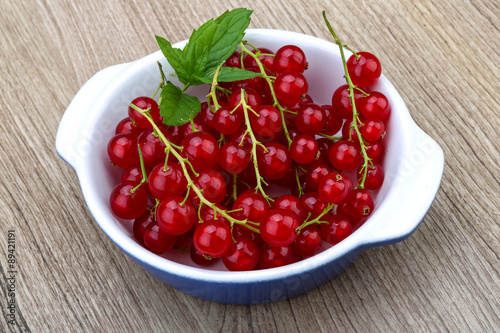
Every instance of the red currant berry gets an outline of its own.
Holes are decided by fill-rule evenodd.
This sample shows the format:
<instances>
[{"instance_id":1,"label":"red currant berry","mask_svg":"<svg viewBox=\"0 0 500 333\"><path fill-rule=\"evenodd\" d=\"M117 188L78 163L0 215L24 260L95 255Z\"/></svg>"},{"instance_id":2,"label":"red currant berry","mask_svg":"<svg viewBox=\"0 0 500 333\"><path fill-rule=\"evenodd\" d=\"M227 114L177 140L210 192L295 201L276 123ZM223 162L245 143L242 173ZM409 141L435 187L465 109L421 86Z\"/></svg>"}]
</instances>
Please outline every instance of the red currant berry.
<instances>
[{"instance_id":1,"label":"red currant berry","mask_svg":"<svg viewBox=\"0 0 500 333\"><path fill-rule=\"evenodd\" d=\"M232 239L230 227L220 220L208 220L198 226L195 231L193 237L193 245L198 252L204 256L208 256L212 258L218 258L224 255L229 249L232 243Z\"/></svg>"},{"instance_id":2,"label":"red currant berry","mask_svg":"<svg viewBox=\"0 0 500 333\"><path fill-rule=\"evenodd\" d=\"M332 168L321 160L319 160L314 162L308 167L306 175L306 190L314 192L318 192L319 185L324 176L328 175L332 172Z\"/></svg>"},{"instance_id":3,"label":"red currant berry","mask_svg":"<svg viewBox=\"0 0 500 333\"><path fill-rule=\"evenodd\" d=\"M361 163L363 159L361 155L360 149L359 145L351 141L343 139L334 143L331 148L329 154L329 159L331 163L336 169L347 172L356 169Z\"/></svg>"},{"instance_id":4,"label":"red currant berry","mask_svg":"<svg viewBox=\"0 0 500 333\"><path fill-rule=\"evenodd\" d=\"M374 161L380 160L383 156L384 150L383 144L381 140L379 140L375 142L368 142L365 149L366 149L367 156Z\"/></svg>"},{"instance_id":5,"label":"red currant berry","mask_svg":"<svg viewBox=\"0 0 500 333\"><path fill-rule=\"evenodd\" d=\"M379 139L384 136L385 130L385 126L383 122L379 120L368 120L364 122L364 123L360 128L361 133L364 139L369 142L373 142L378 140Z\"/></svg>"},{"instance_id":6,"label":"red currant berry","mask_svg":"<svg viewBox=\"0 0 500 333\"><path fill-rule=\"evenodd\" d=\"M294 72L284 72L277 75L276 79L273 85L276 97L282 102L286 104L295 104L299 102L304 94L306 94L308 90L308 84L307 80L303 74Z\"/></svg>"},{"instance_id":7,"label":"red currant berry","mask_svg":"<svg viewBox=\"0 0 500 333\"><path fill-rule=\"evenodd\" d=\"M151 224L156 224L156 222L153 217L150 211L146 210L143 214L135 219L133 225L133 233L136 240L142 245L144 245L143 234L144 236L144 230Z\"/></svg>"},{"instance_id":8,"label":"red currant berry","mask_svg":"<svg viewBox=\"0 0 500 333\"><path fill-rule=\"evenodd\" d=\"M111 138L108 144L107 149L108 155L112 163L124 169L136 164L139 164L139 157L137 145L137 136L134 134L117 134Z\"/></svg>"},{"instance_id":9,"label":"red currant berry","mask_svg":"<svg viewBox=\"0 0 500 333\"><path fill-rule=\"evenodd\" d=\"M115 129L115 134L122 134L120 133L127 134L136 134L137 136L141 133L141 129L136 126L133 125L132 122L129 117L125 117L127 118L122 119L117 125Z\"/></svg>"},{"instance_id":10,"label":"red currant berry","mask_svg":"<svg viewBox=\"0 0 500 333\"><path fill-rule=\"evenodd\" d=\"M127 220L135 219L142 215L147 208L148 198L147 188L144 184L136 188L137 184L130 182L124 182L118 184L112 191L110 197L110 206L113 213L118 217Z\"/></svg>"},{"instance_id":11,"label":"red currant berry","mask_svg":"<svg viewBox=\"0 0 500 333\"><path fill-rule=\"evenodd\" d=\"M272 209L282 209L289 210L295 213L297 216L299 224L301 224L307 216L306 215L304 208L300 199L297 196L285 194L275 199L271 206Z\"/></svg>"},{"instance_id":12,"label":"red currant berry","mask_svg":"<svg viewBox=\"0 0 500 333\"><path fill-rule=\"evenodd\" d=\"M269 85L267 83L262 77L258 76L258 77L251 78L243 80L237 81L232 82L231 89L231 91L238 91L243 88L243 89L247 89L249 88L254 90L262 94L266 89L264 88Z\"/></svg>"},{"instance_id":13,"label":"red currant berry","mask_svg":"<svg viewBox=\"0 0 500 333\"><path fill-rule=\"evenodd\" d=\"M225 135L229 135L235 133L239 129L241 125L243 120L243 116L237 112L233 112L227 107L221 107L216 113L213 121L215 129L219 132Z\"/></svg>"},{"instance_id":14,"label":"red currant berry","mask_svg":"<svg viewBox=\"0 0 500 333\"><path fill-rule=\"evenodd\" d=\"M344 119L352 119L353 115L351 99L349 95L348 85L342 85L336 89L332 97L332 105L333 109L337 112L340 117ZM354 90L354 99L357 107L361 101L365 97L363 93L357 90Z\"/></svg>"},{"instance_id":15,"label":"red currant berry","mask_svg":"<svg viewBox=\"0 0 500 333\"><path fill-rule=\"evenodd\" d=\"M163 162L154 167L149 175L148 180L148 187L150 194L160 201L164 200L171 196L180 196L186 191L187 181L184 175L182 167L177 163L168 163L166 170Z\"/></svg>"},{"instance_id":16,"label":"red currant berry","mask_svg":"<svg viewBox=\"0 0 500 333\"><path fill-rule=\"evenodd\" d=\"M199 253L196 249L193 243L190 248L190 257L192 261L196 264L200 266L207 267L212 265L217 262L217 258L212 258L209 256L205 256Z\"/></svg>"},{"instance_id":17,"label":"red currant berry","mask_svg":"<svg viewBox=\"0 0 500 333\"><path fill-rule=\"evenodd\" d=\"M142 171L140 165L133 165L124 170L121 176L121 182L126 182L128 181L133 183L138 184L142 181L143 177ZM147 175L151 170L152 169L146 168L145 169Z\"/></svg>"},{"instance_id":18,"label":"red currant berry","mask_svg":"<svg viewBox=\"0 0 500 333\"><path fill-rule=\"evenodd\" d=\"M240 52L236 51L234 51L225 62L224 65L225 66L230 67L241 68L241 56Z\"/></svg>"},{"instance_id":19,"label":"red currant berry","mask_svg":"<svg viewBox=\"0 0 500 333\"><path fill-rule=\"evenodd\" d=\"M325 110L316 104L310 103L301 106L298 110L297 115L295 119L295 124L300 131L305 134L312 135L317 134L323 130L327 121Z\"/></svg>"},{"instance_id":20,"label":"red currant berry","mask_svg":"<svg viewBox=\"0 0 500 333\"><path fill-rule=\"evenodd\" d=\"M309 164L314 161L318 152L318 144L314 137L307 135L303 134L296 137L292 142L290 148L290 153L293 160L298 163L304 165Z\"/></svg>"},{"instance_id":21,"label":"red currant berry","mask_svg":"<svg viewBox=\"0 0 500 333\"><path fill-rule=\"evenodd\" d=\"M235 201L232 208L234 212L232 213L233 217L239 220L243 220L247 219L250 221L258 223L261 222L269 209L269 205L264 197L259 193L257 193L253 190L249 190L242 193Z\"/></svg>"},{"instance_id":22,"label":"red currant berry","mask_svg":"<svg viewBox=\"0 0 500 333\"><path fill-rule=\"evenodd\" d=\"M207 205L202 205L202 206L199 211L200 216L200 220L195 223L195 225L201 224L205 221L209 220L216 219L220 220L229 225L230 225L230 222L221 214L217 212L211 206ZM215 205L218 209L226 211L226 207L223 206L219 204L215 204Z\"/></svg>"},{"instance_id":23,"label":"red currant berry","mask_svg":"<svg viewBox=\"0 0 500 333\"><path fill-rule=\"evenodd\" d=\"M144 162L145 165L151 168L153 168L160 163L164 163L166 156L165 150L166 146L165 143L161 141L160 137L155 133L153 129L148 129L143 132L138 138L138 143L140 147ZM169 142L173 141L173 138L166 128L160 128L160 130L165 137Z\"/></svg>"},{"instance_id":24,"label":"red currant berry","mask_svg":"<svg viewBox=\"0 0 500 333\"><path fill-rule=\"evenodd\" d=\"M276 247L269 246L267 243L263 243L259 250L259 264L262 269L265 269L279 267L294 263L297 259L294 254L292 249L290 246Z\"/></svg>"},{"instance_id":25,"label":"red currant berry","mask_svg":"<svg viewBox=\"0 0 500 333\"><path fill-rule=\"evenodd\" d=\"M164 253L170 251L174 246L176 241L176 237L165 232L155 223L151 223L145 228L143 235L143 242L145 247L151 251L155 253Z\"/></svg>"},{"instance_id":26,"label":"red currant berry","mask_svg":"<svg viewBox=\"0 0 500 333\"><path fill-rule=\"evenodd\" d=\"M361 114L367 119L380 120L384 120L389 117L391 112L391 108L387 97L383 94L377 91L372 91L367 97L362 99L359 104L358 108Z\"/></svg>"},{"instance_id":27,"label":"red currant berry","mask_svg":"<svg viewBox=\"0 0 500 333\"><path fill-rule=\"evenodd\" d=\"M273 55L275 54L272 51L266 48L258 48L257 50L253 50L252 53L256 54L258 50L261 55L258 58L260 62L264 65L265 69L270 72L274 72L273 65L274 59ZM244 58L243 63L244 68L251 71L260 72L260 69L258 65L256 60L250 55L246 54Z\"/></svg>"},{"instance_id":28,"label":"red currant berry","mask_svg":"<svg viewBox=\"0 0 500 333\"><path fill-rule=\"evenodd\" d=\"M318 140L317 138L319 154L319 158L322 162L326 164L330 164L329 157L329 152L334 142L331 139L327 138L319 138Z\"/></svg>"},{"instance_id":29,"label":"red currant berry","mask_svg":"<svg viewBox=\"0 0 500 333\"><path fill-rule=\"evenodd\" d=\"M149 97L143 96L142 97L138 97L133 100L132 103L133 104L142 110L146 111L149 110L149 114L152 119L155 123L158 123L160 116L160 110L158 105L156 101ZM139 112L129 106L128 109L128 114L133 124L138 127L144 129L148 129L152 128L152 124L150 123L148 119Z\"/></svg>"},{"instance_id":30,"label":"red currant berry","mask_svg":"<svg viewBox=\"0 0 500 333\"><path fill-rule=\"evenodd\" d=\"M231 111L235 113L244 118L244 114L243 107L241 104L241 93L243 90L244 94L244 99L246 104L253 109L257 108L258 106L262 105L262 100L260 94L256 91L250 88L244 88L246 89L241 89L233 92L229 97L227 106Z\"/></svg>"},{"instance_id":31,"label":"red currant berry","mask_svg":"<svg viewBox=\"0 0 500 333\"><path fill-rule=\"evenodd\" d=\"M339 114L339 113L334 111L333 106L329 105L323 105L321 106L325 112L326 117L327 121L325 125L325 127L322 133L332 136L338 133L339 131L342 127L343 123L343 119Z\"/></svg>"},{"instance_id":32,"label":"red currant berry","mask_svg":"<svg viewBox=\"0 0 500 333\"><path fill-rule=\"evenodd\" d=\"M222 256L222 260L226 268L230 271L249 271L255 268L258 262L259 258L259 249L255 242L248 238L241 238L234 242L224 256Z\"/></svg>"},{"instance_id":33,"label":"red currant berry","mask_svg":"<svg viewBox=\"0 0 500 333\"><path fill-rule=\"evenodd\" d=\"M276 108L270 105L263 105L254 109L255 113L250 112L250 123L252 128L254 132L263 136L273 136L281 130L282 126L282 117L280 111Z\"/></svg>"},{"instance_id":34,"label":"red currant berry","mask_svg":"<svg viewBox=\"0 0 500 333\"><path fill-rule=\"evenodd\" d=\"M356 218L360 219L365 218L371 215L374 209L374 203L373 198L371 194L368 190L364 189L355 189L348 203L348 207L350 214Z\"/></svg>"},{"instance_id":35,"label":"red currant berry","mask_svg":"<svg viewBox=\"0 0 500 333\"><path fill-rule=\"evenodd\" d=\"M353 228L347 216L339 214L332 215L328 215L324 216L324 220L329 223L322 223L320 226L322 239L333 245L338 243L346 238L353 233Z\"/></svg>"},{"instance_id":36,"label":"red currant berry","mask_svg":"<svg viewBox=\"0 0 500 333\"><path fill-rule=\"evenodd\" d=\"M293 45L285 45L278 50L274 58L273 65L274 70L276 74L288 71L303 73L306 69L307 64L306 57L302 49L297 46Z\"/></svg>"},{"instance_id":37,"label":"red currant berry","mask_svg":"<svg viewBox=\"0 0 500 333\"><path fill-rule=\"evenodd\" d=\"M257 161L260 173L262 177L270 179L277 179L281 178L287 174L290 170L292 165L292 159L288 150L285 146L276 142L273 142L266 144L264 148L260 146L257 147Z\"/></svg>"},{"instance_id":38,"label":"red currant berry","mask_svg":"<svg viewBox=\"0 0 500 333\"><path fill-rule=\"evenodd\" d=\"M228 142L221 147L219 157L219 164L222 169L231 174L238 174L244 171L248 167L250 160L250 155L248 149L244 148L236 143L234 142Z\"/></svg>"},{"instance_id":39,"label":"red currant berry","mask_svg":"<svg viewBox=\"0 0 500 333\"><path fill-rule=\"evenodd\" d=\"M309 220L313 219L319 216L327 207L327 203L320 199L318 192L309 192L300 197L306 216L310 214Z\"/></svg>"},{"instance_id":40,"label":"red currant berry","mask_svg":"<svg viewBox=\"0 0 500 333\"><path fill-rule=\"evenodd\" d=\"M263 242L263 241L259 233L255 232L240 224L235 223L233 226L233 232L232 230L233 237L235 240L239 240L241 238L246 238L250 239L258 246L260 246Z\"/></svg>"},{"instance_id":41,"label":"red currant berry","mask_svg":"<svg viewBox=\"0 0 500 333\"><path fill-rule=\"evenodd\" d=\"M251 149L252 147L252 141L251 136L246 133L246 127L242 127L235 132L235 133L230 136L228 141L231 142L235 142L239 146L243 148L246 148Z\"/></svg>"},{"instance_id":42,"label":"red currant berry","mask_svg":"<svg viewBox=\"0 0 500 333\"><path fill-rule=\"evenodd\" d=\"M319 196L324 202L338 204L351 196L353 190L353 186L352 182L349 178L338 173L331 173L323 177L319 185Z\"/></svg>"},{"instance_id":43,"label":"red currant berry","mask_svg":"<svg viewBox=\"0 0 500 333\"><path fill-rule=\"evenodd\" d=\"M270 209L260 224L260 235L265 242L272 246L286 246L291 244L297 236L295 230L299 225L297 216L293 211L282 209Z\"/></svg>"},{"instance_id":44,"label":"red currant berry","mask_svg":"<svg viewBox=\"0 0 500 333\"><path fill-rule=\"evenodd\" d=\"M357 52L358 59L354 54L350 56L346 63L349 74L352 81L354 85L361 87L369 87L375 84L378 80L381 75L381 71L382 71L380 62L377 57L372 54L368 52Z\"/></svg>"},{"instance_id":45,"label":"red currant berry","mask_svg":"<svg viewBox=\"0 0 500 333\"><path fill-rule=\"evenodd\" d=\"M181 155L190 162L196 172L212 168L218 163L219 147L217 140L211 135L205 132L194 132L184 138L181 143L183 149Z\"/></svg>"},{"instance_id":46,"label":"red currant berry","mask_svg":"<svg viewBox=\"0 0 500 333\"><path fill-rule=\"evenodd\" d=\"M323 241L319 225L309 225L301 230L295 241L291 245L292 248L295 254L301 257L308 257L319 253L322 246Z\"/></svg>"},{"instance_id":47,"label":"red currant berry","mask_svg":"<svg viewBox=\"0 0 500 333\"><path fill-rule=\"evenodd\" d=\"M381 165L377 163L373 163L373 166L368 164L367 169L366 178L364 184L364 188L371 190L375 190L379 189L382 185L384 180L384 171ZM361 166L358 169L358 183L361 182L364 172Z\"/></svg>"},{"instance_id":48,"label":"red currant berry","mask_svg":"<svg viewBox=\"0 0 500 333\"><path fill-rule=\"evenodd\" d=\"M159 227L165 232L172 235L180 235L189 231L194 224L197 218L196 210L191 202L185 201L183 197L179 196L173 196L161 201L156 210L156 216Z\"/></svg>"},{"instance_id":49,"label":"red currant berry","mask_svg":"<svg viewBox=\"0 0 500 333\"><path fill-rule=\"evenodd\" d=\"M208 169L200 171L198 176L193 179L194 185L201 190L204 198L211 202L216 204L220 204L224 198L226 194L226 183L224 177L217 171L213 169ZM199 207L200 201L195 192L191 189L189 196L190 200L195 205Z\"/></svg>"}]
</instances>

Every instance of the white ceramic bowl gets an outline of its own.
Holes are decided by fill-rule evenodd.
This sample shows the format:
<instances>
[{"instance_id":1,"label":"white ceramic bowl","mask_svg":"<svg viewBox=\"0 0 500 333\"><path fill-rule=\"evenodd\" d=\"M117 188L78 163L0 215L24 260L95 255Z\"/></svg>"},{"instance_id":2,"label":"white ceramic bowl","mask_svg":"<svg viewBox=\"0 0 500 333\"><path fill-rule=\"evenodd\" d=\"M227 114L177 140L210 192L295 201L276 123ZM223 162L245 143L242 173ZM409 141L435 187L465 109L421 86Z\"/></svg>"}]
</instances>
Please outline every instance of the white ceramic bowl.
<instances>
[{"instance_id":1,"label":"white ceramic bowl","mask_svg":"<svg viewBox=\"0 0 500 333\"><path fill-rule=\"evenodd\" d=\"M434 199L439 187L444 165L443 152L436 142L423 132L412 119L402 99L391 83L383 75L374 88L387 96L392 107L391 117L389 122L384 167L386 174L385 181L375 200L376 207L371 217L347 239L313 257L284 267L246 272L232 272L194 267L189 263L188 254L181 254L177 251L161 256L151 253L135 241L131 229L131 222L118 219L112 214L109 205L109 196L113 187L118 183L120 172L108 162L106 148L118 121L126 116L128 103L137 96L152 95L159 82L158 61L162 63L165 73L174 72L159 51L136 61L109 67L95 74L79 91L64 114L59 127L56 139L56 148L60 156L76 170L84 197L90 211L101 228L114 242L143 268L172 287L194 296L218 302L231 303L257 303L281 300L302 294L328 281L344 269L366 248L398 242L409 236L424 218ZM304 34L275 30L248 30L245 38L254 45L275 51L281 46L294 43L304 50L310 66L306 73L310 85L309 93L318 104L330 104L333 91L344 82L340 54L336 44ZM190 93L207 93L204 89ZM180 47L185 45L185 41L173 46Z\"/></svg>"}]
</instances>

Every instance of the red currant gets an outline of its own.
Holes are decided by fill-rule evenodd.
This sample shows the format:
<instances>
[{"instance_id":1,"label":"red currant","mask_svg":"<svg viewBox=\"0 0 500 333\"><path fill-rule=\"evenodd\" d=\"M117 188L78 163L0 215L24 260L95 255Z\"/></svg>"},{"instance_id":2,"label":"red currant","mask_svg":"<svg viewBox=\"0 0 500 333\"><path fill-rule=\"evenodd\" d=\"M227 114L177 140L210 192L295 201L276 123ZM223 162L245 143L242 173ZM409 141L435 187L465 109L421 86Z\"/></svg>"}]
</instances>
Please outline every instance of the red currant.
<instances>
[{"instance_id":1,"label":"red currant","mask_svg":"<svg viewBox=\"0 0 500 333\"><path fill-rule=\"evenodd\" d=\"M276 79L273 85L276 97L282 102L286 104L294 104L299 102L304 94L306 94L308 90L308 84L307 80L303 74L294 72L284 72L277 75Z\"/></svg>"},{"instance_id":2,"label":"red currant","mask_svg":"<svg viewBox=\"0 0 500 333\"><path fill-rule=\"evenodd\" d=\"M222 256L222 260L226 268L231 271L249 271L255 268L258 262L259 258L259 249L255 242L248 238L239 238L236 242L232 244L228 251Z\"/></svg>"},{"instance_id":3,"label":"red currant","mask_svg":"<svg viewBox=\"0 0 500 333\"><path fill-rule=\"evenodd\" d=\"M257 160L260 173L262 177L270 179L277 179L281 178L287 174L290 170L292 165L292 161L289 150L283 145L276 142L272 142L267 144L266 143L265 148L258 146L257 149Z\"/></svg>"},{"instance_id":4,"label":"red currant","mask_svg":"<svg viewBox=\"0 0 500 333\"><path fill-rule=\"evenodd\" d=\"M329 223L322 223L320 226L322 239L333 245L338 243L348 237L353 232L353 228L347 216L338 214L324 216L324 220Z\"/></svg>"},{"instance_id":5,"label":"red currant","mask_svg":"<svg viewBox=\"0 0 500 333\"><path fill-rule=\"evenodd\" d=\"M244 171L248 167L250 160L250 155L249 150L240 146L234 142L228 142L221 147L220 151L219 160L219 164L222 169L231 174L238 174Z\"/></svg>"},{"instance_id":6,"label":"red currant","mask_svg":"<svg viewBox=\"0 0 500 333\"><path fill-rule=\"evenodd\" d=\"M222 107L216 112L213 120L214 128L219 132L225 135L229 135L235 133L239 129L241 125L243 120L243 116L237 112L233 112L227 107Z\"/></svg>"},{"instance_id":7,"label":"red currant","mask_svg":"<svg viewBox=\"0 0 500 333\"><path fill-rule=\"evenodd\" d=\"M332 105L333 109L337 112L340 117L344 119L353 119L353 112L351 100L350 95L347 84L344 85L342 85L336 89L332 97ZM361 101L364 97L363 93L355 89L353 93L354 95L354 99L357 107Z\"/></svg>"},{"instance_id":8,"label":"red currant","mask_svg":"<svg viewBox=\"0 0 500 333\"><path fill-rule=\"evenodd\" d=\"M135 219L142 215L147 208L148 198L147 188L145 184L136 188L137 184L130 182L124 182L118 184L112 191L110 197L110 206L113 213L118 217L127 220Z\"/></svg>"},{"instance_id":9,"label":"red currant","mask_svg":"<svg viewBox=\"0 0 500 333\"><path fill-rule=\"evenodd\" d=\"M164 253L169 251L175 246L176 237L165 232L155 223L150 223L145 229L143 235L143 242L145 247L151 251L155 253Z\"/></svg>"},{"instance_id":10,"label":"red currant","mask_svg":"<svg viewBox=\"0 0 500 333\"><path fill-rule=\"evenodd\" d=\"M349 198L353 190L353 186L352 182L349 177L344 176L338 173L331 173L323 177L319 185L319 196L324 202L338 204L345 200L347 198Z\"/></svg>"},{"instance_id":11,"label":"red currant","mask_svg":"<svg viewBox=\"0 0 500 333\"><path fill-rule=\"evenodd\" d=\"M188 159L196 172L212 168L218 163L219 147L217 140L211 135L205 132L194 132L185 137L182 141L181 146L183 147L182 154L183 157Z\"/></svg>"},{"instance_id":12,"label":"red currant","mask_svg":"<svg viewBox=\"0 0 500 333\"><path fill-rule=\"evenodd\" d=\"M131 166L139 163L139 157L137 145L137 136L134 134L117 134L111 138L108 144L107 149L108 155L112 163L113 163L121 168L125 169Z\"/></svg>"},{"instance_id":13,"label":"red currant","mask_svg":"<svg viewBox=\"0 0 500 333\"><path fill-rule=\"evenodd\" d=\"M199 225L196 229L193 236L193 245L198 252L204 256L208 256L212 258L218 258L223 256L229 249L231 247L232 241L231 231L229 226L220 220L208 220Z\"/></svg>"},{"instance_id":14,"label":"red currant","mask_svg":"<svg viewBox=\"0 0 500 333\"><path fill-rule=\"evenodd\" d=\"M297 46L293 45L285 45L278 50L274 58L273 65L274 71L276 74L288 71L303 73L306 69L307 63L305 55L302 49Z\"/></svg>"},{"instance_id":15,"label":"red currant","mask_svg":"<svg viewBox=\"0 0 500 333\"><path fill-rule=\"evenodd\" d=\"M367 97L362 99L358 106L359 112L367 119L380 120L384 120L389 117L391 112L391 108L387 97L383 94L377 91L372 91Z\"/></svg>"},{"instance_id":16,"label":"red currant","mask_svg":"<svg viewBox=\"0 0 500 333\"><path fill-rule=\"evenodd\" d=\"M262 269L265 269L279 267L294 263L297 259L294 254L292 249L290 246L276 247L269 246L267 243L263 243L259 250L259 264Z\"/></svg>"},{"instance_id":17,"label":"red currant","mask_svg":"<svg viewBox=\"0 0 500 333\"><path fill-rule=\"evenodd\" d=\"M296 137L293 140L290 147L290 153L293 160L298 163L305 165L310 163L314 161L318 152L318 143L313 136L303 134Z\"/></svg>"},{"instance_id":18,"label":"red currant","mask_svg":"<svg viewBox=\"0 0 500 333\"><path fill-rule=\"evenodd\" d=\"M378 80L381 75L381 71L382 71L380 62L377 57L372 54L368 52L357 52L357 58L354 54L350 56L346 63L349 74L352 81L354 85L361 87L369 87L375 84Z\"/></svg>"},{"instance_id":19,"label":"red currant","mask_svg":"<svg viewBox=\"0 0 500 333\"><path fill-rule=\"evenodd\" d=\"M309 225L301 230L295 241L291 245L292 248L295 254L302 257L308 257L316 254L320 251L323 241L319 225Z\"/></svg>"},{"instance_id":20,"label":"red currant","mask_svg":"<svg viewBox=\"0 0 500 333\"><path fill-rule=\"evenodd\" d=\"M254 132L263 136L270 136L274 135L280 131L282 127L282 118L281 114L279 110L273 106L269 105L263 105L254 109L255 113L250 112L250 123L252 128Z\"/></svg>"},{"instance_id":21,"label":"red currant","mask_svg":"<svg viewBox=\"0 0 500 333\"><path fill-rule=\"evenodd\" d=\"M295 230L299 225L297 215L292 211L284 209L270 209L259 226L261 236L266 243L276 247L289 245L294 241L297 236Z\"/></svg>"},{"instance_id":22,"label":"red currant","mask_svg":"<svg viewBox=\"0 0 500 333\"><path fill-rule=\"evenodd\" d=\"M334 143L331 148L329 154L329 159L332 165L339 170L344 171L351 171L357 168L361 163L363 159L361 155L359 144L354 143L354 142L343 139Z\"/></svg>"},{"instance_id":23,"label":"red currant","mask_svg":"<svg viewBox=\"0 0 500 333\"><path fill-rule=\"evenodd\" d=\"M134 99L131 103L133 104L142 110L147 111L149 108L149 115L155 123L158 123L160 116L160 110L158 105L156 101L149 97L143 96ZM132 124L140 128L144 129L148 129L152 128L152 124L150 123L148 119L139 112L129 106L128 109L128 114L131 120Z\"/></svg>"},{"instance_id":24,"label":"red currant","mask_svg":"<svg viewBox=\"0 0 500 333\"><path fill-rule=\"evenodd\" d=\"M180 235L189 231L194 224L197 218L196 210L191 202L185 201L183 197L179 196L172 196L160 202L160 203L156 209L156 217L159 227L165 232L172 235Z\"/></svg>"},{"instance_id":25,"label":"red currant","mask_svg":"<svg viewBox=\"0 0 500 333\"><path fill-rule=\"evenodd\" d=\"M177 196L181 195L185 192L187 185L187 181L184 175L182 167L177 163L168 163L166 170L164 163L159 163L150 173L148 179L148 187L150 194L160 201L164 200L171 196Z\"/></svg>"},{"instance_id":26,"label":"red currant","mask_svg":"<svg viewBox=\"0 0 500 333\"><path fill-rule=\"evenodd\" d=\"M232 208L234 212L232 213L233 217L239 220L243 220L247 219L250 221L259 223L261 222L269 209L269 205L264 197L259 193L257 193L253 190L249 190L242 193L235 201Z\"/></svg>"},{"instance_id":27,"label":"red currant","mask_svg":"<svg viewBox=\"0 0 500 333\"><path fill-rule=\"evenodd\" d=\"M323 130L327 121L325 110L318 105L313 103L309 103L301 106L298 110L297 115L295 119L295 124L300 131L305 134L312 135L317 134Z\"/></svg>"},{"instance_id":28,"label":"red currant","mask_svg":"<svg viewBox=\"0 0 500 333\"><path fill-rule=\"evenodd\" d=\"M381 165L377 163L373 163L373 166L369 164L367 167L367 171L366 178L364 184L364 188L371 190L375 190L379 189L382 185L384 180L384 171ZM358 169L358 182L360 182L364 173L361 169L361 165Z\"/></svg>"}]
</instances>

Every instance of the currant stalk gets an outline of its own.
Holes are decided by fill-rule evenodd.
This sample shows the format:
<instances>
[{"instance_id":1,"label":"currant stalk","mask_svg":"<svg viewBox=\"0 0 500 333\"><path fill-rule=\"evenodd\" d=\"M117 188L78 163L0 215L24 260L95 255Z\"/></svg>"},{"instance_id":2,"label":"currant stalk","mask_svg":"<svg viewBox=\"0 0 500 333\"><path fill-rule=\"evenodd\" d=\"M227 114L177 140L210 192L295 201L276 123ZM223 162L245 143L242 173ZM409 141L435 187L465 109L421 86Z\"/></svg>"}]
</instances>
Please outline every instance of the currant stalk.
<instances>
[{"instance_id":1,"label":"currant stalk","mask_svg":"<svg viewBox=\"0 0 500 333\"><path fill-rule=\"evenodd\" d=\"M226 211L217 207L216 204L209 201L204 197L202 191L195 185L193 180L191 177L186 164L189 164L192 171L195 176L198 175L195 171L191 164L187 159L182 157L179 153L174 147L175 145L179 151L183 149L167 140L154 121L145 111L132 104L131 105L134 109L139 112L145 117L146 117L158 133L161 141L165 144L167 149L172 153L179 163L182 169L188 184L187 187L188 189L192 189L200 200L200 205L204 204L212 208L216 212L220 214L228 220L230 221L231 225L235 224L240 224L252 231L259 233L258 229L249 225L251 223L247 219L243 220L238 220L229 215Z\"/></svg>"},{"instance_id":2,"label":"currant stalk","mask_svg":"<svg viewBox=\"0 0 500 333\"><path fill-rule=\"evenodd\" d=\"M309 221L308 220L310 213L308 216L301 226L297 227L295 232L297 233L295 234L299 234L302 229L308 226L316 223L318 224L325 223L329 223L326 221L321 221L321 218L327 214L334 208L335 204L329 203L323 212L315 218Z\"/></svg>"},{"instance_id":3,"label":"currant stalk","mask_svg":"<svg viewBox=\"0 0 500 333\"><path fill-rule=\"evenodd\" d=\"M347 64L344 52L344 48L346 48L352 52L358 59L358 55L351 49L347 47L347 45L340 41L330 24L326 17L325 11L322 12L326 24L335 42L339 47L340 52L344 70L344 77L348 85L349 97L351 102L353 113L353 119L351 127L355 129L360 144L361 152L362 156L364 160L360 172L363 172L363 174L360 182L358 188L364 188L364 184L367 176L368 169L368 165L371 161L371 158L368 157L366 150L366 145L358 126L358 122L361 123L359 119L359 114L356 107L354 96L354 91L355 89L359 90L359 88L353 84L348 71Z\"/></svg>"}]
</instances>

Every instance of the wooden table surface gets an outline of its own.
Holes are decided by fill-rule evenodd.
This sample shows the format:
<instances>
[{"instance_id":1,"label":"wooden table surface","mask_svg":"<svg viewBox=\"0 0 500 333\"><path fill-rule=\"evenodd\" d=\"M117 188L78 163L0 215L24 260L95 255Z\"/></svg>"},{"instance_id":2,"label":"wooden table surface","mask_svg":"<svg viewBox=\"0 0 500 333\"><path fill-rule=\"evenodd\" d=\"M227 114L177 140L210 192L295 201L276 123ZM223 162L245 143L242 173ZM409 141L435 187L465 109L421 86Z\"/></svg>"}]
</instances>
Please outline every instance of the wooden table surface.
<instances>
[{"instance_id":1,"label":"wooden table surface","mask_svg":"<svg viewBox=\"0 0 500 333\"><path fill-rule=\"evenodd\" d=\"M270 304L243 306L217 304L188 296L161 283L132 262L99 228L86 207L75 172L56 153L54 143L59 121L74 95L93 74L110 65L131 61L156 51L155 33L176 42L187 38L194 27L230 8L248 6L247 2L225 0L196 2L168 0L128 1L0 0L0 155L0 332L334 332L500 332L499 162L500 112L500 7L495 0L349 1L284 1L278 0L252 1L252 28L273 28L301 32L330 39L320 13L325 9L341 38L355 48L370 51L381 59L385 74L400 92L417 124L440 144L445 153L445 169L441 187L427 216L413 235L402 243L366 250L352 266L325 285L302 296ZM9 280L9 237L15 244L15 280ZM14 281L15 325L10 324L10 284Z\"/></svg>"}]
</instances>

